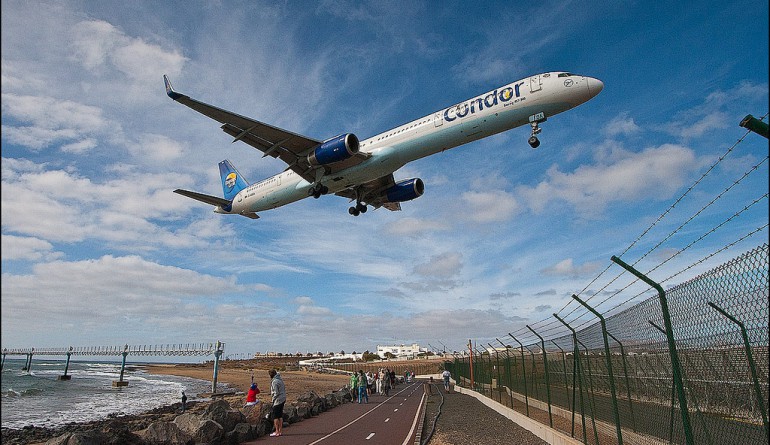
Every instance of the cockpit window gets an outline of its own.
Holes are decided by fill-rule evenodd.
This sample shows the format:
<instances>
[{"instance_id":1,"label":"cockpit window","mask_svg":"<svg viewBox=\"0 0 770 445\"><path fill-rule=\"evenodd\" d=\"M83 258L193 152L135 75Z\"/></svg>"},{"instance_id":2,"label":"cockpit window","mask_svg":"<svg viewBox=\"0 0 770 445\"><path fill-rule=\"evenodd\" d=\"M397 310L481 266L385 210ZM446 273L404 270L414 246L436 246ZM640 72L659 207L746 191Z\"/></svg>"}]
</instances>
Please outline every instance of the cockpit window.
<instances>
[{"instance_id":1,"label":"cockpit window","mask_svg":"<svg viewBox=\"0 0 770 445\"><path fill-rule=\"evenodd\" d=\"M576 74L568 73L561 73L557 75L559 76L557 77L566 77L577 76Z\"/></svg>"}]
</instances>

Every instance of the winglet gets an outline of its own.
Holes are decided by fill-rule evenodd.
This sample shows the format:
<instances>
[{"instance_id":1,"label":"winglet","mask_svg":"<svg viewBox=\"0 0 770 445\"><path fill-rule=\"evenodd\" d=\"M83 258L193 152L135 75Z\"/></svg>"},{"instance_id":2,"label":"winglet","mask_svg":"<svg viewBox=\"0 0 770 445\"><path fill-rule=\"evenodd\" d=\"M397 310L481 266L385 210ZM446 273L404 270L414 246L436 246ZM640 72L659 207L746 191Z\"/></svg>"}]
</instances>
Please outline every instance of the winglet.
<instances>
[{"instance_id":1,"label":"winglet","mask_svg":"<svg viewBox=\"0 0 770 445\"><path fill-rule=\"evenodd\" d=\"M163 77L165 85L166 92L168 96L174 100L176 100L182 97L183 97L183 95L174 91L172 86L167 76L164 73Z\"/></svg>"}]
</instances>

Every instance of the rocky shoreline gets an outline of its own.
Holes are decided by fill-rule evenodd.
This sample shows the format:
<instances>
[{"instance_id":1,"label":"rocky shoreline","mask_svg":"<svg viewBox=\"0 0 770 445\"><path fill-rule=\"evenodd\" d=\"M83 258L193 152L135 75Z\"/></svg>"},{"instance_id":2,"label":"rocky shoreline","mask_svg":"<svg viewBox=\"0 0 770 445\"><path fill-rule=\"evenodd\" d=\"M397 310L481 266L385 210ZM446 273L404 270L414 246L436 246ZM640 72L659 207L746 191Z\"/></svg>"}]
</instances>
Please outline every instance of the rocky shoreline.
<instances>
[{"instance_id":1,"label":"rocky shoreline","mask_svg":"<svg viewBox=\"0 0 770 445\"><path fill-rule=\"evenodd\" d=\"M244 399L240 394L215 398L211 401L194 401L188 403L186 412L181 413L181 402L161 407L145 413L134 415L110 414L107 419L81 423L72 423L55 429L33 426L16 429L2 428L2 444L13 445L43 444L48 445L89 445L93 444L126 445L153 445L157 444L180 445L205 444L237 444L269 434L272 430L272 422L266 418L271 409L264 402L252 407L240 408ZM287 404L284 411L284 422L290 424L317 415L334 407L351 401L350 393L345 387L321 397L311 390L298 397L296 401Z\"/></svg>"}]
</instances>

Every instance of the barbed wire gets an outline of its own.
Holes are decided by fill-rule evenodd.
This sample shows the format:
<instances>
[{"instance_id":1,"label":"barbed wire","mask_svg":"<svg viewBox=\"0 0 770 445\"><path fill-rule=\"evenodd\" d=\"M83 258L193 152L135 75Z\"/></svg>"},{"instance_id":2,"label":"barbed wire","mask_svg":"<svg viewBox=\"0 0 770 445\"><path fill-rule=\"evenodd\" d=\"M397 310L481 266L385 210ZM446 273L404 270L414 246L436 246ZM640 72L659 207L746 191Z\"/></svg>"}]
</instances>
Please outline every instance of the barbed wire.
<instances>
[{"instance_id":1,"label":"barbed wire","mask_svg":"<svg viewBox=\"0 0 770 445\"><path fill-rule=\"evenodd\" d=\"M646 236L667 216L721 163L741 144L751 131L747 131L715 161L712 165L617 257L621 257L626 254ZM767 162L770 156L766 156L746 171L742 175L665 237L631 264L635 265L659 248L705 211ZM595 318L589 315L587 310L571 297L558 312L565 320L569 319L570 326L578 330L596 322ZM719 224L715 226L650 270L648 274L660 268L692 247L760 202L768 198L767 192ZM764 224L745 235L698 260L661 281L665 283L739 243L768 228L768 224ZM563 326L552 319L544 319L529 325L537 330L543 337ZM626 285L610 294L593 307L604 305L640 281L636 278ZM591 301L619 280L627 272L623 270L586 299L586 302ZM609 263L603 270L575 295L579 296L583 294L596 283L610 270L614 263ZM651 290L646 289L608 309L604 314L612 313L630 303ZM528 340L533 337L525 326L512 332ZM563 313L571 304L575 304L569 312ZM767 117L767 112L761 119L762 121ZM572 315L583 311L573 318Z\"/></svg>"}]
</instances>

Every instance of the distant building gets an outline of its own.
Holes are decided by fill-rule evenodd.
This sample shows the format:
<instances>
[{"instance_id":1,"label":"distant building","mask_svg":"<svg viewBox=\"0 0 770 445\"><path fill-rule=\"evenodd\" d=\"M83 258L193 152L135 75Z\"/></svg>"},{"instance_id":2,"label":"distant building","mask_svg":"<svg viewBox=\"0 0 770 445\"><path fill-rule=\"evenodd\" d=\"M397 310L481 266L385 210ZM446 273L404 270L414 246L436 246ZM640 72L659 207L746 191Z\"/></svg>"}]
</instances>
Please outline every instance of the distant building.
<instances>
[{"instance_id":1,"label":"distant building","mask_svg":"<svg viewBox=\"0 0 770 445\"><path fill-rule=\"evenodd\" d=\"M377 345L377 354L382 358L386 358L386 355L389 353L396 357L411 357L428 352L427 348L422 348L417 344L415 343L411 345L387 345L385 346Z\"/></svg>"}]
</instances>

